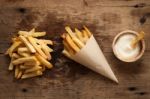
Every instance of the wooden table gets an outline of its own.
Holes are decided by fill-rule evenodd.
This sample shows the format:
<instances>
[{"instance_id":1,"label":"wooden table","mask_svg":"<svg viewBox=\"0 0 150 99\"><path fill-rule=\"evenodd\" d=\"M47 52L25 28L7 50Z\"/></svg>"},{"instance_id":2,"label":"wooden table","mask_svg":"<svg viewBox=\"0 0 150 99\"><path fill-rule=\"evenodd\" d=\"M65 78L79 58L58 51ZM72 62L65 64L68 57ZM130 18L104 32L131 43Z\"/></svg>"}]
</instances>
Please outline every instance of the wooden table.
<instances>
[{"instance_id":1,"label":"wooden table","mask_svg":"<svg viewBox=\"0 0 150 99\"><path fill-rule=\"evenodd\" d=\"M0 99L150 99L150 45L149 47L150 39L150 0L1 0L0 3L0 69ZM17 34L17 31L22 30L29 30L35 27L37 31L46 31L48 34L46 38L53 38L55 34L58 36L65 31L63 27L67 25L80 28L84 25L86 25L90 28L93 33L112 68L119 80L119 85L106 78L66 58L62 56L57 57L57 60L55 64L55 68L51 70L46 71L42 77L36 77L31 79L21 80L14 80L14 72L8 72L9 58L4 55L5 51L10 45L11 37ZM138 61L134 63L124 63L115 58L114 54L113 56L111 45L114 37L117 33L127 29L138 31L143 30L146 34L145 40L146 42L146 50L144 56Z\"/></svg>"}]
</instances>

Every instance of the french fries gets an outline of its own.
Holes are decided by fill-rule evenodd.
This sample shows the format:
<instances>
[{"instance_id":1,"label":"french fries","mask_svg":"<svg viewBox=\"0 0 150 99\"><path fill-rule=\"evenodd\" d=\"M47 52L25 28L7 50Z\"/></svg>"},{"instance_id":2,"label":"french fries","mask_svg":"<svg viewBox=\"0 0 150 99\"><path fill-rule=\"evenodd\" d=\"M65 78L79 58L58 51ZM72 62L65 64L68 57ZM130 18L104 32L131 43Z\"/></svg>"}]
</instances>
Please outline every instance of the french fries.
<instances>
[{"instance_id":1,"label":"french fries","mask_svg":"<svg viewBox=\"0 0 150 99\"><path fill-rule=\"evenodd\" d=\"M76 42L73 42L73 41L69 35L66 35L66 41L75 52L77 52L81 49L74 43Z\"/></svg>"},{"instance_id":2,"label":"french fries","mask_svg":"<svg viewBox=\"0 0 150 99\"><path fill-rule=\"evenodd\" d=\"M73 54L74 56L75 52L69 45L66 41L63 41L64 47L68 53L69 52L72 56Z\"/></svg>"},{"instance_id":3,"label":"french fries","mask_svg":"<svg viewBox=\"0 0 150 99\"><path fill-rule=\"evenodd\" d=\"M54 51L46 45L43 41L39 41L36 39L34 39L38 42L37 43L41 44L39 45L40 47L44 52L47 57L48 60L52 59L51 58L50 52Z\"/></svg>"},{"instance_id":4,"label":"french fries","mask_svg":"<svg viewBox=\"0 0 150 99\"><path fill-rule=\"evenodd\" d=\"M70 27L66 26L68 27L65 28L68 33L72 39L78 46L80 48L81 48L85 45L82 43L83 42L79 40L72 31ZM67 37L66 36L66 38L67 38Z\"/></svg>"},{"instance_id":5,"label":"french fries","mask_svg":"<svg viewBox=\"0 0 150 99\"><path fill-rule=\"evenodd\" d=\"M34 37L29 36L27 37L29 41L39 54L46 59L47 59L47 57L40 47L39 48L36 42L33 38Z\"/></svg>"},{"instance_id":6,"label":"french fries","mask_svg":"<svg viewBox=\"0 0 150 99\"><path fill-rule=\"evenodd\" d=\"M67 32L68 33L65 33L62 35L64 47L64 50L62 52L64 55L70 58L71 58L71 56L80 51L85 45L88 40L92 35L92 34L89 29L85 26L82 27L85 28L81 31L78 29L76 27L74 33L69 26L66 26L65 28Z\"/></svg>"},{"instance_id":7,"label":"french fries","mask_svg":"<svg viewBox=\"0 0 150 99\"><path fill-rule=\"evenodd\" d=\"M10 56L11 60L10 65L9 64L8 70L13 70L15 71L15 75L14 75L16 79L22 79L29 78L42 75L46 68L50 69L54 66L49 62L52 58L50 53L53 52L53 48L52 50L48 45L53 45L53 43L51 40L39 39L36 37L41 37L46 35L46 32L35 32L35 31L34 27L31 31L19 31L18 34L20 36L12 38L13 45L5 52ZM64 33L62 36L63 39L64 49L62 53L66 56L70 58L75 54L81 50L85 45L88 40L92 35L92 34L87 27L83 26L84 30L80 30L76 28L75 29L73 32L69 26L66 27L65 28L67 33Z\"/></svg>"},{"instance_id":8,"label":"french fries","mask_svg":"<svg viewBox=\"0 0 150 99\"><path fill-rule=\"evenodd\" d=\"M51 40L39 39L35 37L39 37L47 35L46 34L46 32L35 32L35 29L32 29L32 30L28 32L29 31L19 31L18 34L20 36L12 38L13 45L12 43L11 47L6 51L6 55L7 54L10 56L11 60L9 65L8 70L12 71L13 70L15 71L15 75L14 75L16 79L22 79L29 78L42 75L43 73L46 69L47 68L49 69L53 67L53 65L48 61L52 59L50 54L53 50L47 45L53 45L53 42Z\"/></svg>"}]
</instances>

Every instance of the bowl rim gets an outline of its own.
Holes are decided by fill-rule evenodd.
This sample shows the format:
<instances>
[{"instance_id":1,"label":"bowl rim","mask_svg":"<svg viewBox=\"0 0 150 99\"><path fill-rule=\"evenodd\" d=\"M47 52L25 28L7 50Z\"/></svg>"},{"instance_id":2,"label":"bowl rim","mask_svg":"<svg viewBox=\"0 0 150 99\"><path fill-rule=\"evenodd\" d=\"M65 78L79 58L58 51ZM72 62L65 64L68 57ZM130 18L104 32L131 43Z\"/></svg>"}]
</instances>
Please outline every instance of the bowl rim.
<instances>
[{"instance_id":1,"label":"bowl rim","mask_svg":"<svg viewBox=\"0 0 150 99\"><path fill-rule=\"evenodd\" d=\"M141 46L142 46L141 50L138 56L135 57L128 60L129 59L124 59L120 58L116 52L114 45L115 47L116 42L120 36L125 34L128 33L129 34L133 34L137 36L139 34L137 32L130 30L126 30L124 31L123 31L117 34L114 39L112 45L113 52L116 57L120 60L126 62L134 62L141 58L143 55L145 51L145 43L144 39L141 40L140 43L141 41Z\"/></svg>"}]
</instances>

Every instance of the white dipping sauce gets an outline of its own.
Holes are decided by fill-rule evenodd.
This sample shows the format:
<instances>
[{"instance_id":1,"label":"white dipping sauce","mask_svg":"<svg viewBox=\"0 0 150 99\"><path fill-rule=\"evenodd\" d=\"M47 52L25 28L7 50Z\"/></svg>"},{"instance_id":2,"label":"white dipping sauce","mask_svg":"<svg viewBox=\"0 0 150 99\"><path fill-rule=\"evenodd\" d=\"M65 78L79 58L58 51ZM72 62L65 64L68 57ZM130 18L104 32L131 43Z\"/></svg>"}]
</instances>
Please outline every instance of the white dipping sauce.
<instances>
[{"instance_id":1,"label":"white dipping sauce","mask_svg":"<svg viewBox=\"0 0 150 99\"><path fill-rule=\"evenodd\" d=\"M140 51L140 44L138 43L135 48L132 48L131 45L132 40L134 40L136 36L137 35L130 34L127 34L120 36L116 42L115 47L114 47L116 51L116 53L119 57L119 58L127 60L125 59L131 59L136 57L136 55L137 57Z\"/></svg>"}]
</instances>

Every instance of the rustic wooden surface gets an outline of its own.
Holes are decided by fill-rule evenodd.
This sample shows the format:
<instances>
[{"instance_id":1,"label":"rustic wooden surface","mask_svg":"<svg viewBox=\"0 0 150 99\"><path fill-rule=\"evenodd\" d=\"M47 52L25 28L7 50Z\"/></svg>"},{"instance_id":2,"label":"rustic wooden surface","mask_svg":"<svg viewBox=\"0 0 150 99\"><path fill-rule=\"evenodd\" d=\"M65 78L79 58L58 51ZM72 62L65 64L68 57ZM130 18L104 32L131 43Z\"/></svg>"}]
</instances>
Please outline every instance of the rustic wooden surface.
<instances>
[{"instance_id":1,"label":"rustic wooden surface","mask_svg":"<svg viewBox=\"0 0 150 99\"><path fill-rule=\"evenodd\" d=\"M0 99L150 99L150 45L149 47L150 39L150 0L0 0ZM49 71L46 71L42 77L38 77L30 79L16 81L13 77L13 72L10 72L7 70L9 62L9 58L3 54L10 45L10 40L12 36L16 35L18 30L29 30L34 27L40 31L45 31L48 33L47 38L52 38L56 35L59 36L63 32L66 25L69 25L73 27L77 27L81 28L82 25L86 25L90 28L98 42L110 64L115 73L119 80L119 84L118 85L96 73L62 56L58 57L55 64L55 68ZM111 46L114 36L121 31L125 30L129 29L137 31L144 30L146 33L146 50L144 56L138 61L134 63L124 63L115 58L112 52Z\"/></svg>"}]
</instances>

